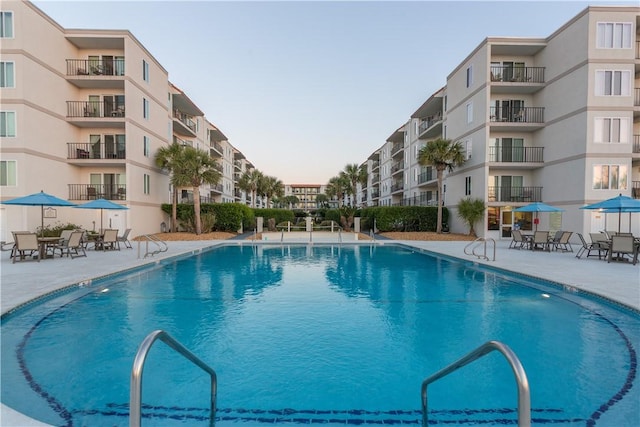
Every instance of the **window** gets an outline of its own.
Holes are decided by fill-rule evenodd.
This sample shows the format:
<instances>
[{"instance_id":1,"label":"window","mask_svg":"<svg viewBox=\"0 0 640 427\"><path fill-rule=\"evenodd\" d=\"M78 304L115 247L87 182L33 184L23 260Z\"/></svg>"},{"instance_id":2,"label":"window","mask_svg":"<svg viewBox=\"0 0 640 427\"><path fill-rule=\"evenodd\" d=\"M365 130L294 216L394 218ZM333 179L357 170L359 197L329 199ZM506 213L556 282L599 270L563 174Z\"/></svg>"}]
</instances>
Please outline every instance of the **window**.
<instances>
[{"instance_id":1,"label":"window","mask_svg":"<svg viewBox=\"0 0 640 427\"><path fill-rule=\"evenodd\" d=\"M16 127L15 112L0 111L0 137L16 137Z\"/></svg>"},{"instance_id":2,"label":"window","mask_svg":"<svg viewBox=\"0 0 640 427\"><path fill-rule=\"evenodd\" d=\"M13 12L7 11L0 11L0 37L5 38L14 38L13 25Z\"/></svg>"},{"instance_id":3,"label":"window","mask_svg":"<svg viewBox=\"0 0 640 427\"><path fill-rule=\"evenodd\" d=\"M466 87L468 88L472 85L473 81L473 69L471 64L466 70Z\"/></svg>"},{"instance_id":4,"label":"window","mask_svg":"<svg viewBox=\"0 0 640 427\"><path fill-rule=\"evenodd\" d=\"M473 103L471 102L466 105L467 119L467 123L469 124L473 122Z\"/></svg>"},{"instance_id":5,"label":"window","mask_svg":"<svg viewBox=\"0 0 640 427\"><path fill-rule=\"evenodd\" d=\"M463 142L462 147L465 161L471 159L472 155L472 141L473 140L469 139Z\"/></svg>"},{"instance_id":6,"label":"window","mask_svg":"<svg viewBox=\"0 0 640 427\"><path fill-rule=\"evenodd\" d=\"M630 22L621 23L603 22L599 22L597 25L597 48L618 48L627 49L631 48L632 40L632 23Z\"/></svg>"},{"instance_id":7,"label":"window","mask_svg":"<svg viewBox=\"0 0 640 427\"><path fill-rule=\"evenodd\" d=\"M594 165L593 170L593 189L601 189L605 190L610 189L614 189L618 190L627 189L627 165Z\"/></svg>"},{"instance_id":8,"label":"window","mask_svg":"<svg viewBox=\"0 0 640 427\"><path fill-rule=\"evenodd\" d=\"M145 136L143 138L143 153L145 157L149 157L150 153L150 141L149 137Z\"/></svg>"},{"instance_id":9,"label":"window","mask_svg":"<svg viewBox=\"0 0 640 427\"><path fill-rule=\"evenodd\" d=\"M150 175L146 174L144 174L143 177L143 193L149 195L150 193Z\"/></svg>"},{"instance_id":10,"label":"window","mask_svg":"<svg viewBox=\"0 0 640 427\"><path fill-rule=\"evenodd\" d=\"M145 98L143 98L143 118L148 119L149 119L149 101Z\"/></svg>"},{"instance_id":11,"label":"window","mask_svg":"<svg viewBox=\"0 0 640 427\"><path fill-rule=\"evenodd\" d=\"M16 186L16 168L17 162L12 160L7 161L3 160L4 161L0 161L0 186Z\"/></svg>"},{"instance_id":12,"label":"window","mask_svg":"<svg viewBox=\"0 0 640 427\"><path fill-rule=\"evenodd\" d=\"M149 75L149 65L144 59L143 62L143 71L142 76L144 81L148 83L149 83L150 80Z\"/></svg>"},{"instance_id":13,"label":"window","mask_svg":"<svg viewBox=\"0 0 640 427\"><path fill-rule=\"evenodd\" d=\"M631 75L630 71L602 70L596 70L595 95L598 96L629 96L630 94Z\"/></svg>"},{"instance_id":14,"label":"window","mask_svg":"<svg viewBox=\"0 0 640 427\"><path fill-rule=\"evenodd\" d=\"M14 62L0 62L0 87L7 88L11 88L15 87L14 78Z\"/></svg>"},{"instance_id":15,"label":"window","mask_svg":"<svg viewBox=\"0 0 640 427\"><path fill-rule=\"evenodd\" d=\"M471 176L467 176L466 178L465 176L465 195L467 196L471 195Z\"/></svg>"},{"instance_id":16,"label":"window","mask_svg":"<svg viewBox=\"0 0 640 427\"><path fill-rule=\"evenodd\" d=\"M594 135L594 142L599 143L629 143L629 118L595 118Z\"/></svg>"}]
</instances>

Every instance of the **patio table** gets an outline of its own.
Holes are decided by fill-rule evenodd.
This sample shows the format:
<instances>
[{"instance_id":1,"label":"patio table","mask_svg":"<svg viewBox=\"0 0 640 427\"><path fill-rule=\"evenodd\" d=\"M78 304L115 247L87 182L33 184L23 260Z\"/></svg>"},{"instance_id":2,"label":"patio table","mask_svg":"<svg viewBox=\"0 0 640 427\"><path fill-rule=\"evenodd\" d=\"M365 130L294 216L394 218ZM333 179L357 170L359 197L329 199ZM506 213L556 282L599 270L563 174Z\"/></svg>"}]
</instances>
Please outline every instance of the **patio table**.
<instances>
[{"instance_id":1,"label":"patio table","mask_svg":"<svg viewBox=\"0 0 640 427\"><path fill-rule=\"evenodd\" d=\"M37 240L39 244L39 253L40 259L44 259L48 258L47 253L48 248L60 242L60 236L56 237L38 237ZM50 257L53 258L53 255Z\"/></svg>"}]
</instances>

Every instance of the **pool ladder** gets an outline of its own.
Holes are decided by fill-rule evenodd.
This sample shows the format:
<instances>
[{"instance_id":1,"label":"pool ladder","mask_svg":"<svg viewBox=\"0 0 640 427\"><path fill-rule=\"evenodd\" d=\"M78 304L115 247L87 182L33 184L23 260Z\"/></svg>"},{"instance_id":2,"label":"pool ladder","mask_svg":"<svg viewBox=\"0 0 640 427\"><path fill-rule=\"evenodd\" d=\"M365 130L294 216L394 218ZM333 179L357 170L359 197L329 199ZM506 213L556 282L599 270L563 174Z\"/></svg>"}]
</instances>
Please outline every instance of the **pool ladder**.
<instances>
[{"instance_id":1,"label":"pool ladder","mask_svg":"<svg viewBox=\"0 0 640 427\"><path fill-rule=\"evenodd\" d=\"M145 253L143 259L150 255L152 256L156 254L168 251L168 246L166 242L153 235L146 234L139 237L145 240ZM142 258L141 257L141 246L142 240L138 240L138 259ZM149 244L150 242L155 245L155 249L149 250Z\"/></svg>"},{"instance_id":2,"label":"pool ladder","mask_svg":"<svg viewBox=\"0 0 640 427\"><path fill-rule=\"evenodd\" d=\"M153 345L158 340L160 340L210 375L211 385L210 401L211 405L210 414L210 426L214 426L215 422L217 386L217 377L215 371L197 357L185 347L163 330L156 330L149 334L140 345L136 354L131 372L130 385L130 399L129 408L130 412L129 427L141 427L141 417L142 377L145 361L149 351Z\"/></svg>"},{"instance_id":3,"label":"pool ladder","mask_svg":"<svg viewBox=\"0 0 640 427\"><path fill-rule=\"evenodd\" d=\"M496 241L492 238L485 238L479 237L472 242L465 246L464 251L465 255L471 255L475 256L480 259L484 259L488 261L495 261L496 245ZM487 242L492 242L493 253L492 260L487 255ZM475 251L482 245L483 251L481 254Z\"/></svg>"},{"instance_id":4,"label":"pool ladder","mask_svg":"<svg viewBox=\"0 0 640 427\"><path fill-rule=\"evenodd\" d=\"M527 377L523 367L520 361L514 352L506 345L498 341L489 341L479 347L457 361L451 364L427 378L422 382L421 392L422 412L423 416L422 423L423 427L428 427L427 390L428 385L433 382L454 372L472 362L494 351L498 351L506 358L512 369L516 380L518 392L518 427L531 427L531 413L530 392Z\"/></svg>"}]
</instances>

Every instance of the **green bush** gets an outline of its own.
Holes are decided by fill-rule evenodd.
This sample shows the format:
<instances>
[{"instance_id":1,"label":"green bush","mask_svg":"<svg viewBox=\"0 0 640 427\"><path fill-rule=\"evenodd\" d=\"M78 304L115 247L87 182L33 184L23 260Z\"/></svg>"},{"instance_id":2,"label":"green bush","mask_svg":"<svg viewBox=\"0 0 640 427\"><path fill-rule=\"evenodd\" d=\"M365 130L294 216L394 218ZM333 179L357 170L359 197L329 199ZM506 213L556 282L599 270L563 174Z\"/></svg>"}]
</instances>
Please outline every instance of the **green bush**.
<instances>
[{"instance_id":1,"label":"green bush","mask_svg":"<svg viewBox=\"0 0 640 427\"><path fill-rule=\"evenodd\" d=\"M257 208L253 210L255 217L263 217L267 221L272 218L275 220L275 223L279 223L287 221L294 221L294 215L293 211L286 209L263 209Z\"/></svg>"},{"instance_id":2,"label":"green bush","mask_svg":"<svg viewBox=\"0 0 640 427\"><path fill-rule=\"evenodd\" d=\"M44 228L38 226L36 231L39 236L41 235L45 237L56 237L60 236L63 230L72 230L81 229L81 226L70 223L64 224L58 223L54 225L47 224Z\"/></svg>"},{"instance_id":3,"label":"green bush","mask_svg":"<svg viewBox=\"0 0 640 427\"><path fill-rule=\"evenodd\" d=\"M396 231L436 231L437 217L437 207L409 206L399 206L397 207L373 207L363 209L360 214L363 222L369 227L373 227L374 220L379 232ZM443 208L443 224L448 223L448 218L449 214L448 209Z\"/></svg>"},{"instance_id":4,"label":"green bush","mask_svg":"<svg viewBox=\"0 0 640 427\"><path fill-rule=\"evenodd\" d=\"M245 230L252 230L255 226L255 217L252 209L240 203L214 203L210 204L201 204L201 219L206 214L213 214L215 219L215 224L212 229L215 231L236 232L242 227ZM193 224L193 204L177 204L177 212L178 222L183 226L187 227L189 223ZM163 204L161 210L171 216L172 204Z\"/></svg>"}]
</instances>

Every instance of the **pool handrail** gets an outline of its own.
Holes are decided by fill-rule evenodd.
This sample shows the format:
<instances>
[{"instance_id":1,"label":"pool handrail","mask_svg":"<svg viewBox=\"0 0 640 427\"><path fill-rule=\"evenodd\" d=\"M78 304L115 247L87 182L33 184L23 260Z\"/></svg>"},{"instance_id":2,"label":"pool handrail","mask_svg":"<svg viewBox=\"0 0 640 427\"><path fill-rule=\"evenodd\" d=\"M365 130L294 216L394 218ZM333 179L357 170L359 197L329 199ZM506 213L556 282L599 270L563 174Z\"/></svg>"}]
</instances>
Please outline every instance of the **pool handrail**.
<instances>
[{"instance_id":1,"label":"pool handrail","mask_svg":"<svg viewBox=\"0 0 640 427\"><path fill-rule=\"evenodd\" d=\"M138 259L142 258L141 257L141 244L144 239L145 243L145 253L143 257L145 259L150 255L152 256L156 254L166 252L168 249L168 244L164 241L160 239L154 235L146 234L144 235L138 236ZM153 243L156 247L156 250L149 250L149 242Z\"/></svg>"},{"instance_id":2,"label":"pool handrail","mask_svg":"<svg viewBox=\"0 0 640 427\"><path fill-rule=\"evenodd\" d=\"M425 379L422 384L421 391L422 412L423 416L422 423L423 427L428 427L427 392L427 386L431 383L488 354L497 350L506 358L514 373L518 389L518 427L531 427L531 414L530 391L526 373L520 361L514 352L506 345L498 341L489 341L479 347L458 360Z\"/></svg>"},{"instance_id":3,"label":"pool handrail","mask_svg":"<svg viewBox=\"0 0 640 427\"><path fill-rule=\"evenodd\" d=\"M185 347L163 330L155 330L148 335L142 342L139 347L135 357L131 372L130 386L129 423L130 427L141 427L141 415L142 377L145 361L149 351L155 342L160 339L163 342L210 375L211 381L211 403L210 426L214 426L215 422L217 385L217 377L215 371L206 364Z\"/></svg>"}]
</instances>

